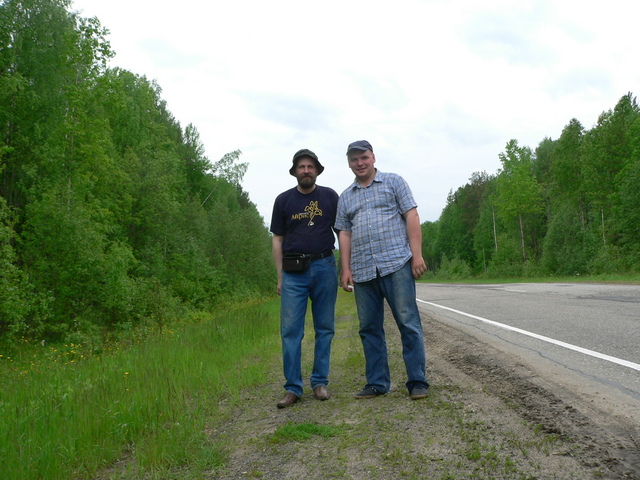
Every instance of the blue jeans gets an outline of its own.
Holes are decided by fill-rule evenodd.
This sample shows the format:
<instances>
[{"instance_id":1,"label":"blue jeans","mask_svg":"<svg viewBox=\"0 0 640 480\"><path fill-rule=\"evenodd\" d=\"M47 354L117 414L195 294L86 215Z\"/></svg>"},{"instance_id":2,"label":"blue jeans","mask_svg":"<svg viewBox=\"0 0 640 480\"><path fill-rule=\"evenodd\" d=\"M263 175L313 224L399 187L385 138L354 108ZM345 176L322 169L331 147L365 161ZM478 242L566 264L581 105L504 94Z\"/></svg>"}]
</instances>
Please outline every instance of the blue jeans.
<instances>
[{"instance_id":1,"label":"blue jeans","mask_svg":"<svg viewBox=\"0 0 640 480\"><path fill-rule=\"evenodd\" d=\"M334 336L335 310L338 285L337 270L334 255L325 258L314 260L304 272L294 273L283 272L281 290L281 332L284 374L286 381L284 389L300 397L303 392L303 384L301 368L302 341L304 336L305 319L308 301L310 298L315 335L314 362L310 382L312 388L321 385L327 386L330 364L330 356L331 342Z\"/></svg>"},{"instance_id":2,"label":"blue jeans","mask_svg":"<svg viewBox=\"0 0 640 480\"><path fill-rule=\"evenodd\" d=\"M390 375L384 327L384 299L388 302L401 335L404 362L408 379L405 385L410 392L416 387L429 387L425 372L426 359L421 320L416 301L415 283L409 261L401 269L391 274L368 281L355 284L354 290L360 325L359 333L362 341L366 364L367 387L373 387L382 392L388 392L390 388Z\"/></svg>"}]
</instances>

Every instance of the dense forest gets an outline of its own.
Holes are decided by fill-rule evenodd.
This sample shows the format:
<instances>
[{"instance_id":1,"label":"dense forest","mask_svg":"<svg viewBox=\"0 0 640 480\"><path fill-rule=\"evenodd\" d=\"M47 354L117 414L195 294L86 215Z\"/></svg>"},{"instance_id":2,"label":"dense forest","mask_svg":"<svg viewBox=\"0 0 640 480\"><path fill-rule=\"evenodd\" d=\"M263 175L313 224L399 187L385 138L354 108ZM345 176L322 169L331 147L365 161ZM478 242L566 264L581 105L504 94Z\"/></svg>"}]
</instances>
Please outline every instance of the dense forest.
<instances>
[{"instance_id":1,"label":"dense forest","mask_svg":"<svg viewBox=\"0 0 640 480\"><path fill-rule=\"evenodd\" d=\"M105 29L96 18L82 18L72 11L68 0L5 0L0 6L0 340L24 337L79 342L143 323L161 326L192 311L209 310L234 299L261 295L275 285L268 232L256 208L240 185L248 165L239 161L240 151L231 152L213 164L206 157L195 126L182 127L168 110L157 83L128 71L107 66L112 54Z\"/></svg>"},{"instance_id":2,"label":"dense forest","mask_svg":"<svg viewBox=\"0 0 640 480\"><path fill-rule=\"evenodd\" d=\"M423 245L425 258L435 275L444 278L538 276L564 276L618 274L637 274L640 269L640 110L634 96L630 92L620 99L613 109L602 113L590 131L575 119L570 120L556 140L545 137L534 150L511 139L499 157L502 167L494 176L481 171L474 173L467 184L450 193L445 207L438 221L423 224Z\"/></svg>"}]
</instances>

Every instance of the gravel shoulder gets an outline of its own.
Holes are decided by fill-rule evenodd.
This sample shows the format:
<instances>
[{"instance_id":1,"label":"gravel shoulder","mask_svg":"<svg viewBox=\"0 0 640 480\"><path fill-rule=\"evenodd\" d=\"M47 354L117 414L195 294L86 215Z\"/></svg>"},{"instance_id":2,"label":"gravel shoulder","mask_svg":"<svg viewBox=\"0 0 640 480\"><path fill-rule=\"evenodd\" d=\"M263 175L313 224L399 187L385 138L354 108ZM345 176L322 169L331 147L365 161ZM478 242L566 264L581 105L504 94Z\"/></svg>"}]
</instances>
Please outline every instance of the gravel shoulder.
<instances>
[{"instance_id":1,"label":"gravel shoulder","mask_svg":"<svg viewBox=\"0 0 640 480\"><path fill-rule=\"evenodd\" d=\"M370 400L356 400L352 397L365 383L362 350L357 331L357 320L352 314L338 317L332 354L331 399L322 403L314 399L308 387L301 401L290 408L278 410L275 405L283 393L281 367L275 364L269 377L273 382L244 393L239 402L220 404L226 420L210 427L209 439L226 454L225 466L206 473L205 478L234 479L242 478L291 479L308 478L391 479L640 479L640 451L637 419L615 415L595 403L588 405L559 385L546 381L516 358L436 320L423 316L427 349L427 375L432 385L428 399L411 401L404 387L405 375L398 332L391 316L387 314L386 327L393 385L390 394ZM308 324L303 351L303 372L308 379L313 349L313 332Z\"/></svg>"}]
</instances>

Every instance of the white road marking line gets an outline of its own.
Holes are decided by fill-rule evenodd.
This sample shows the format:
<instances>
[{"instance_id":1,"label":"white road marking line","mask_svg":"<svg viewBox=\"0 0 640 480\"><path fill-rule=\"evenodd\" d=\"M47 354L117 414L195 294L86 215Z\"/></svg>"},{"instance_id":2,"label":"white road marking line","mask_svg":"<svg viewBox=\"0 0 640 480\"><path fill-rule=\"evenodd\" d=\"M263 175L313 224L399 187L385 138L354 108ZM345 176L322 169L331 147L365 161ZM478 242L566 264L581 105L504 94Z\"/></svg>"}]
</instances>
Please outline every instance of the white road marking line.
<instances>
[{"instance_id":1,"label":"white road marking line","mask_svg":"<svg viewBox=\"0 0 640 480\"><path fill-rule=\"evenodd\" d=\"M491 325L528 336L559 346L588 355L597 358L640 371L640 364L635 363L622 359L580 347L521 329L487 319L437 304L419 299L417 299L418 302L426 304L462 315L467 317L472 318Z\"/></svg>"}]
</instances>

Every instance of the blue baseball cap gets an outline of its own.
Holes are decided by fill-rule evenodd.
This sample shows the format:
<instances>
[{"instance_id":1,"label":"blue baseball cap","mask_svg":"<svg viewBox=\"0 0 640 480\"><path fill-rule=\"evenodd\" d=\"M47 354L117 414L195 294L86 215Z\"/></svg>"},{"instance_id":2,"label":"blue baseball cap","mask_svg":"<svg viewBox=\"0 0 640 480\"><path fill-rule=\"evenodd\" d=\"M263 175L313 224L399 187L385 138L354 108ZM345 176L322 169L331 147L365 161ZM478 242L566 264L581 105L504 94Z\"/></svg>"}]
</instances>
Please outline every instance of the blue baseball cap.
<instances>
[{"instance_id":1,"label":"blue baseball cap","mask_svg":"<svg viewBox=\"0 0 640 480\"><path fill-rule=\"evenodd\" d=\"M347 154L352 150L358 150L363 151L370 150L372 153L373 151L371 144L368 141L364 140L361 140L353 142L348 146L347 153Z\"/></svg>"}]
</instances>

